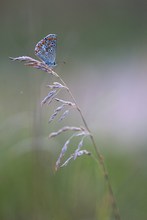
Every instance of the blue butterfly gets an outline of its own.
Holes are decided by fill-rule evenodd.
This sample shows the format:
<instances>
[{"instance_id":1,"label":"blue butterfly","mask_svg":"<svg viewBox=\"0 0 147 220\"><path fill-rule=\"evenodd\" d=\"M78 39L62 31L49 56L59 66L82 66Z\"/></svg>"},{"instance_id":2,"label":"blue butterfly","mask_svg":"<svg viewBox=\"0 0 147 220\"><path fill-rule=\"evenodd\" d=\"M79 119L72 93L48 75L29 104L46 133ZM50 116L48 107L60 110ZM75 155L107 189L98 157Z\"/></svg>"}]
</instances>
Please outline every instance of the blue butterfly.
<instances>
[{"instance_id":1,"label":"blue butterfly","mask_svg":"<svg viewBox=\"0 0 147 220\"><path fill-rule=\"evenodd\" d=\"M52 67L56 66L56 56L57 40L57 35L55 34L50 34L48 35L40 41L39 41L35 47L35 54L46 64L50 67Z\"/></svg>"}]
</instances>

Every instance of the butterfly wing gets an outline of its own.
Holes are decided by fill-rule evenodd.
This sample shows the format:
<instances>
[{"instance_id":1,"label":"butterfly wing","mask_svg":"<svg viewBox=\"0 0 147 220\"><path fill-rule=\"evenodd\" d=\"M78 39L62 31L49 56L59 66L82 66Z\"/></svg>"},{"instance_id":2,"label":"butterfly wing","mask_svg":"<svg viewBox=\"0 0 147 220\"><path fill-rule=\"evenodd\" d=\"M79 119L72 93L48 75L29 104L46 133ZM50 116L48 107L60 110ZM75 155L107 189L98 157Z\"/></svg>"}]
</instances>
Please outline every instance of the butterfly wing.
<instances>
[{"instance_id":1,"label":"butterfly wing","mask_svg":"<svg viewBox=\"0 0 147 220\"><path fill-rule=\"evenodd\" d=\"M56 56L57 40L57 35L55 34L50 34L48 35L40 41L37 44L35 48L35 54L50 67L52 67L56 65Z\"/></svg>"}]
</instances>

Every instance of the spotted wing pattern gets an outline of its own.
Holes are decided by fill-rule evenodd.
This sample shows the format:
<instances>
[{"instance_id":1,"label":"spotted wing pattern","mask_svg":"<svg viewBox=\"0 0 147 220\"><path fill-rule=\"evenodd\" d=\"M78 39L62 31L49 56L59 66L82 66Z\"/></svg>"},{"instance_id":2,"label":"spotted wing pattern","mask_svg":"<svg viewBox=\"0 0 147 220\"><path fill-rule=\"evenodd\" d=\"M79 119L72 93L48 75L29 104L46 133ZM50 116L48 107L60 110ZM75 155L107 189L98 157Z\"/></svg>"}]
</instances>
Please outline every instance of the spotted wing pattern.
<instances>
[{"instance_id":1,"label":"spotted wing pattern","mask_svg":"<svg viewBox=\"0 0 147 220\"><path fill-rule=\"evenodd\" d=\"M55 34L50 34L48 35L40 41L37 44L35 48L35 54L50 67L52 67L56 66L56 55L57 39L57 35Z\"/></svg>"}]
</instances>

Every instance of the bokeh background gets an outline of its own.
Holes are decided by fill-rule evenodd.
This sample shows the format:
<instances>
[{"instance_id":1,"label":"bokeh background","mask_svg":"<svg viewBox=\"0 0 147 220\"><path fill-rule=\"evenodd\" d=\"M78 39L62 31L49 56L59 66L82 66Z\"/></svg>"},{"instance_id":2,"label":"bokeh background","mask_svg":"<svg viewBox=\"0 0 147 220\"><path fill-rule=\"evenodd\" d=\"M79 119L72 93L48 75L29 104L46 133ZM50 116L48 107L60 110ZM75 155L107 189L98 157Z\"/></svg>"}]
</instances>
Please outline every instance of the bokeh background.
<instances>
[{"instance_id":1,"label":"bokeh background","mask_svg":"<svg viewBox=\"0 0 147 220\"><path fill-rule=\"evenodd\" d=\"M15 57L23 55L34 56L34 48L36 43L49 33L56 33L58 37L57 60L58 64L56 70L68 84L81 108L89 126L103 155L109 172L112 185L116 196L122 219L145 220L147 216L146 208L147 204L147 170L147 147L147 37L147 1L125 0L112 1L92 0L44 0L40 1L30 0L23 1L19 0L0 0L0 7L0 102L0 220L24 219L31 220L56 220L61 219L98 220L114 219L111 214L107 189L102 173L99 167L91 157L82 157L71 163L65 168L56 173L54 171L55 162L65 141L69 136L62 135L54 140L48 140L49 133L60 128L64 125L82 125L78 115L72 111L62 124L55 122L48 124L48 120L53 110L53 106L40 106L41 100L49 93L46 85L54 79L43 72L26 67L21 64L9 61L9 57ZM95 154L88 139L84 143L84 148ZM72 142L71 150L76 146L77 142ZM70 150L66 157L70 155Z\"/></svg>"}]
</instances>

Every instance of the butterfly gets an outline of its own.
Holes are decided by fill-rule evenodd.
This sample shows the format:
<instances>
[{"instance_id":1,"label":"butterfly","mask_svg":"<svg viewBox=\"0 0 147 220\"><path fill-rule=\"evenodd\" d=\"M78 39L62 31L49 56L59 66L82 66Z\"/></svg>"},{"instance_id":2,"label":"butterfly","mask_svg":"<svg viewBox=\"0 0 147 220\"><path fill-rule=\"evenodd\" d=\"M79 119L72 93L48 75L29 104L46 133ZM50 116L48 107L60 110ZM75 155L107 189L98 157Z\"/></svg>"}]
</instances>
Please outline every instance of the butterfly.
<instances>
[{"instance_id":1,"label":"butterfly","mask_svg":"<svg viewBox=\"0 0 147 220\"><path fill-rule=\"evenodd\" d=\"M35 47L35 55L36 55L46 64L50 67L52 68L52 67L56 66L56 56L57 40L57 35L55 34L50 34L48 35L37 43Z\"/></svg>"}]
</instances>

